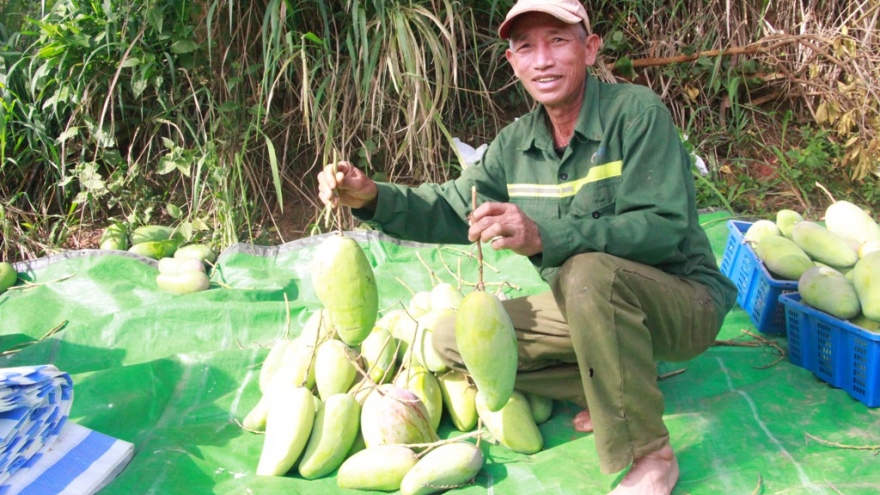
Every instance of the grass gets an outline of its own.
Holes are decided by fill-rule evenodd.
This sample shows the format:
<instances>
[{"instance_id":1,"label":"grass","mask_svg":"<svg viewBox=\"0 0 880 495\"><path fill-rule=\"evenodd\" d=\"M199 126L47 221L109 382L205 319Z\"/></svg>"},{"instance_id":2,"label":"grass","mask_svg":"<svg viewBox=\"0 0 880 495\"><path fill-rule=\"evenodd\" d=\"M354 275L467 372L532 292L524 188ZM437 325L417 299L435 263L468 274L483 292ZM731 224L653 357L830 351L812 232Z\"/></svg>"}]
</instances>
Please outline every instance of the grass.
<instances>
[{"instance_id":1,"label":"grass","mask_svg":"<svg viewBox=\"0 0 880 495\"><path fill-rule=\"evenodd\" d=\"M145 2L59 0L42 5L21 0L0 0L0 223L2 259L31 259L69 248L94 246L94 232L115 221L131 229L147 223L174 224L192 240L206 241L219 250L237 242L278 242L322 228L312 179L320 168L339 157L350 160L378 179L412 184L453 178L462 168L450 140L456 136L475 146L490 141L498 129L532 107L504 61L505 44L493 32L512 0L459 4L450 0L310 2L282 0L149 0ZM785 206L818 215L827 201L814 184L823 183L838 196L880 210L876 173L880 148L875 122L880 112L876 74L880 52L872 24L879 10L875 5L844 2L770 4L762 1L735 5L701 0L617 2L594 0L586 5L605 44L596 72L599 77L648 85L661 95L694 152L705 159L710 174L697 176L699 205L722 207L740 214L760 216Z\"/></svg>"}]
</instances>

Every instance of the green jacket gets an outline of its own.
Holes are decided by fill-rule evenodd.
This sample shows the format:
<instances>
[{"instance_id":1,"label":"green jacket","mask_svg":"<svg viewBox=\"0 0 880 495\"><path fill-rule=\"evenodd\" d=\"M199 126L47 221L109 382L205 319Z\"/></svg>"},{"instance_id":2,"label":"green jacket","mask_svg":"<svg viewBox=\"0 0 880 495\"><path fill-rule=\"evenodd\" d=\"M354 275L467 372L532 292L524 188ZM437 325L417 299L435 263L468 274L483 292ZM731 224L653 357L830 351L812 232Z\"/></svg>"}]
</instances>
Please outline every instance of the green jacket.
<instances>
[{"instance_id":1,"label":"green jacket","mask_svg":"<svg viewBox=\"0 0 880 495\"><path fill-rule=\"evenodd\" d=\"M544 252L530 258L545 280L551 280L558 268L572 255L585 252L603 252L656 267L668 273L691 279L708 287L721 316L735 304L736 287L720 272L707 237L698 220L690 158L662 101L649 88L628 84L607 84L588 76L584 101L573 137L561 158L555 150L543 106L503 128L488 148L481 162L466 168L459 178L442 184L425 184L416 188L378 182L377 211L355 210L357 217L371 220L392 236L425 242L467 244L467 215L471 210L471 186L475 184L480 201L510 202L519 206L539 227Z\"/></svg>"}]
</instances>

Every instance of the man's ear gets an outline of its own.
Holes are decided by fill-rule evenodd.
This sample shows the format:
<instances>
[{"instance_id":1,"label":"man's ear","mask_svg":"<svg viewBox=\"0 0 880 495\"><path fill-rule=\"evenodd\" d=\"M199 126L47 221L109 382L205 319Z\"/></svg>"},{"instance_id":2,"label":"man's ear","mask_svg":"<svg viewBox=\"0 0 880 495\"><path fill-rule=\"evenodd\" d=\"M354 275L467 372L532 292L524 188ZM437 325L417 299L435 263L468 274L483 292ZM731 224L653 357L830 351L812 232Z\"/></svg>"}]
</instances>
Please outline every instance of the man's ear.
<instances>
[{"instance_id":1,"label":"man's ear","mask_svg":"<svg viewBox=\"0 0 880 495\"><path fill-rule=\"evenodd\" d=\"M519 77L517 67L513 60L514 55L511 49L507 48L505 52L505 56L508 62L513 70L516 77Z\"/></svg>"},{"instance_id":2,"label":"man's ear","mask_svg":"<svg viewBox=\"0 0 880 495\"><path fill-rule=\"evenodd\" d=\"M586 47L586 62L587 66L591 66L595 63L599 49L601 48L601 38L597 34L593 33L588 35L585 41Z\"/></svg>"}]
</instances>

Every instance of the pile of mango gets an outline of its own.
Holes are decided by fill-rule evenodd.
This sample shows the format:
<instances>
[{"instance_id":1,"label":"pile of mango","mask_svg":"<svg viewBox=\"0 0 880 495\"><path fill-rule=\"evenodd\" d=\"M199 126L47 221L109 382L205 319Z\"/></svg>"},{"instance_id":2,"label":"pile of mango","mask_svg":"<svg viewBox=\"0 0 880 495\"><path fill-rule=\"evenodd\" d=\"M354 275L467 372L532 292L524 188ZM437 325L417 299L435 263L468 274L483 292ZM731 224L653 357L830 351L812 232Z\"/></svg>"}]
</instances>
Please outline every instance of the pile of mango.
<instances>
[{"instance_id":1,"label":"pile of mango","mask_svg":"<svg viewBox=\"0 0 880 495\"><path fill-rule=\"evenodd\" d=\"M399 491L405 495L434 493L469 484L483 467L483 454L478 442L494 441L516 452L530 455L543 449L543 438L537 425L551 417L553 401L548 398L523 394L513 389L517 362L516 339L510 319L496 296L478 289L466 295L449 283L438 283L429 291L416 292L408 302L378 315L378 286L366 254L356 241L341 235L331 235L318 248L311 265L312 284L321 306L312 313L296 338L276 341L268 353L259 374L260 400L241 422L246 430L264 433L264 443L255 474L267 476L297 475L308 480L336 475L339 487L366 490ZM430 341L438 320L454 317L456 339L468 372L451 369L437 355ZM461 434L441 441L437 432L444 414ZM480 421L488 432L477 428Z\"/></svg>"},{"instance_id":2,"label":"pile of mango","mask_svg":"<svg viewBox=\"0 0 880 495\"><path fill-rule=\"evenodd\" d=\"M880 226L874 218L863 209L847 201L836 201L826 209L823 223L806 220L797 212L786 209L777 211L776 221L760 220L753 223L744 234L744 239L752 245L756 254L774 276L786 280L796 280L802 301L812 307L871 331L880 332Z\"/></svg>"},{"instance_id":3,"label":"pile of mango","mask_svg":"<svg viewBox=\"0 0 880 495\"><path fill-rule=\"evenodd\" d=\"M121 224L112 224L105 229L100 240L100 249L123 250L152 259L157 260L159 273L156 277L157 286L162 290L176 294L186 294L206 290L211 287L208 271L217 258L215 250L207 244L195 243L187 243L183 235L176 229L162 225L143 225L133 230L130 235Z\"/></svg>"}]
</instances>

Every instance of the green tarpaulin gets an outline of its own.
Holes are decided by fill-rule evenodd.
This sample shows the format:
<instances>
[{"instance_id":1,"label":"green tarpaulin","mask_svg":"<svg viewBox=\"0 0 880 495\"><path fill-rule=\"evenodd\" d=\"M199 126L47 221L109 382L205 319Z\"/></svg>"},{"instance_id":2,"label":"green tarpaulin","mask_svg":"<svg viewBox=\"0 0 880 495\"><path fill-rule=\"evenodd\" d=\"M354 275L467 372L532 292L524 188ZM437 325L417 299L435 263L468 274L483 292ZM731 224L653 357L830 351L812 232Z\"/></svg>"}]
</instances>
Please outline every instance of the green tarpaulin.
<instances>
[{"instance_id":1,"label":"green tarpaulin","mask_svg":"<svg viewBox=\"0 0 880 495\"><path fill-rule=\"evenodd\" d=\"M238 423L260 398L257 382L260 365L274 340L295 335L319 303L311 288L309 264L321 236L272 247L237 245L222 252L214 269L212 290L179 296L160 291L155 284L156 262L118 252L78 251L16 265L26 282L0 296L0 350L6 350L0 367L51 363L72 375L75 395L69 420L135 444L135 456L127 468L102 494L320 494L365 493L338 489L334 476L310 482L292 475L274 478L254 476L262 445L262 436L243 430ZM727 318L719 340L745 345L718 345L688 363L660 363L661 387L666 397L666 419L682 472L675 494L875 494L880 492L880 411L868 407L785 359L778 362L773 348L744 333L748 331L786 348L786 337L758 334L745 312L737 307ZM539 427L545 439L545 450L530 456L516 454L500 446L482 442L486 463L474 484L453 491L458 494L605 494L619 477L600 474L592 435L574 432L569 424L577 409L573 404L557 403L551 420ZM438 281L471 284L478 278L474 247L403 243L371 231L349 233L363 245L375 269L383 312L406 303L414 291L427 290ZM487 263L483 274L490 287L512 297L548 290L527 260L513 254L484 249ZM714 213L701 217L720 261L727 238L726 214ZM441 437L458 434L444 418Z\"/></svg>"}]
</instances>

